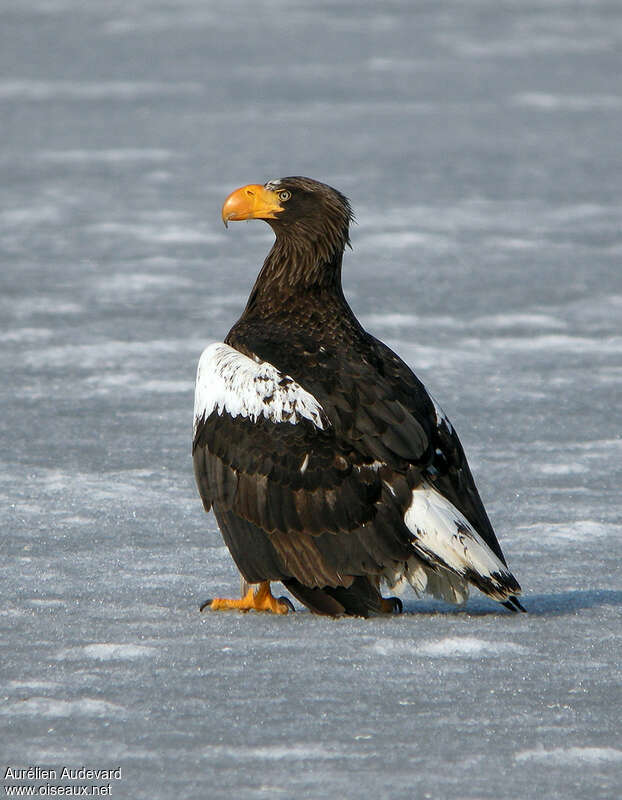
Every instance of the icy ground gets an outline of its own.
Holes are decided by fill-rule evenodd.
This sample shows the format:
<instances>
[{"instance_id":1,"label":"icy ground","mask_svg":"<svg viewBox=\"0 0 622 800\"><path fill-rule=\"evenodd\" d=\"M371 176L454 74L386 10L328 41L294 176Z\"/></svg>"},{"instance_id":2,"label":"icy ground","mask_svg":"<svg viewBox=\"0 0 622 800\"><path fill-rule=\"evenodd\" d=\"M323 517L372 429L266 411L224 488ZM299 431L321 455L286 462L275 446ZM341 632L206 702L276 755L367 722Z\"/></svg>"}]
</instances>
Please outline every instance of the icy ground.
<instances>
[{"instance_id":1,"label":"icy ground","mask_svg":"<svg viewBox=\"0 0 622 800\"><path fill-rule=\"evenodd\" d=\"M618 798L622 782L621 706L622 598L622 266L620 152L622 121L622 4L607 2L357 2L110 0L5 0L0 5L0 435L1 621L0 765L123 769L111 796L136 799L207 798ZM346 291L362 321L406 358L438 398L460 433L509 563L524 587L528 615L512 615L478 595L459 610L408 597L403 617L330 621L301 611L285 618L197 613L202 599L237 590L237 577L212 518L203 513L191 475L190 440L194 371L202 347L224 335L239 313L272 237L262 223L221 227L219 205L233 187L290 174L307 174L343 189L359 217L345 265Z\"/></svg>"}]
</instances>

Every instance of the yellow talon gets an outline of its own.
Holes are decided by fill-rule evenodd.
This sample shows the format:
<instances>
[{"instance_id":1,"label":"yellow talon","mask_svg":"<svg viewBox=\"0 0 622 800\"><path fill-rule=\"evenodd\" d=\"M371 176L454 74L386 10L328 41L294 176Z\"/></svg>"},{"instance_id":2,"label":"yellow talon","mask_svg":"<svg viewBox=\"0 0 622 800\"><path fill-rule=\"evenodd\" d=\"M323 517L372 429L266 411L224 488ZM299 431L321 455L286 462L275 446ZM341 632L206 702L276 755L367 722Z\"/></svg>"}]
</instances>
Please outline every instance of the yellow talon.
<instances>
[{"instance_id":1,"label":"yellow talon","mask_svg":"<svg viewBox=\"0 0 622 800\"><path fill-rule=\"evenodd\" d=\"M201 610L208 607L212 610L235 610L246 612L250 610L263 611L267 611L278 614L285 614L294 609L289 602L283 599L277 599L272 595L270 587L270 582L266 581L261 583L255 588L251 587L244 596L238 599L224 598L215 598L210 602L201 607Z\"/></svg>"}]
</instances>

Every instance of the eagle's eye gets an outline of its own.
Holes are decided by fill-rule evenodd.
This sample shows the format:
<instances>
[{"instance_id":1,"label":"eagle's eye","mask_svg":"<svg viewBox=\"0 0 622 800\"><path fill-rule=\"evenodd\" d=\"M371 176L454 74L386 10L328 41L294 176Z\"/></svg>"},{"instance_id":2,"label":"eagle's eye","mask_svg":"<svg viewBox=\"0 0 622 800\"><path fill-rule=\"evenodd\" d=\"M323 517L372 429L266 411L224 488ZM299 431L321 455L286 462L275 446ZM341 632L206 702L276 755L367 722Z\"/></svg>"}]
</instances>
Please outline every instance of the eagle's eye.
<instances>
[{"instance_id":1,"label":"eagle's eye","mask_svg":"<svg viewBox=\"0 0 622 800\"><path fill-rule=\"evenodd\" d=\"M291 192L287 190L283 190L278 193L278 196L279 200L284 201L282 202L289 200L291 196Z\"/></svg>"}]
</instances>

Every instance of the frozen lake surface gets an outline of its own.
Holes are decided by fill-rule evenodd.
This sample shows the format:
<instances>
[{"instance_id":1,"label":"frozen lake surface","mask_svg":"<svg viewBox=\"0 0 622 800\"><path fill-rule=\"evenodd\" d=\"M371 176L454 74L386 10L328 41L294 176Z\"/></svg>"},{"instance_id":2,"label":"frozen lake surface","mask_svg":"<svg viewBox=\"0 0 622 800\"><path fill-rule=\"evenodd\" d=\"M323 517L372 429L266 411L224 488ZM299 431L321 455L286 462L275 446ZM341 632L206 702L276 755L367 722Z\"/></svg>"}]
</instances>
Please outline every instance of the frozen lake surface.
<instances>
[{"instance_id":1,"label":"frozen lake surface","mask_svg":"<svg viewBox=\"0 0 622 800\"><path fill-rule=\"evenodd\" d=\"M622 784L621 708L622 596L622 212L620 138L622 130L622 5L539 0L530 3L280 2L132 1L4 0L0 30L0 372L1 609L0 764L6 766L123 768L110 796L129 798L513 798L617 798ZM205 516L194 486L190 456L194 371L202 348L224 336L241 311L272 236L261 222L223 229L219 206L233 187L291 174L308 174L348 194L359 218L345 262L345 289L357 316L409 362L441 403L459 432L509 564L524 588L528 615L513 615L478 595L460 610L405 595L405 615L388 619L322 620L302 610L285 618L197 612L204 598L237 590L238 577L211 515Z\"/></svg>"}]
</instances>

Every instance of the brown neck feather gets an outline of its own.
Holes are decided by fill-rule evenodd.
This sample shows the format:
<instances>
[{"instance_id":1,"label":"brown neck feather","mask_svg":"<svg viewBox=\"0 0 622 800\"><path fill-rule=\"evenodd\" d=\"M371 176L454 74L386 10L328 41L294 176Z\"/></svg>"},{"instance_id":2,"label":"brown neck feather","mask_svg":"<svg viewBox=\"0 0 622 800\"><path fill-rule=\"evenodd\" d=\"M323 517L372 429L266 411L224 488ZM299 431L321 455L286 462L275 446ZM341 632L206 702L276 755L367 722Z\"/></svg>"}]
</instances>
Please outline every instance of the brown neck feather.
<instances>
[{"instance_id":1,"label":"brown neck feather","mask_svg":"<svg viewBox=\"0 0 622 800\"><path fill-rule=\"evenodd\" d=\"M294 305L297 298L330 294L337 299L343 297L341 285L341 270L344 247L348 241L347 232L338 235L336 231L330 231L331 236L313 236L313 232L298 225L286 229L275 226L276 240L264 263L249 297L244 316L261 309L267 311Z\"/></svg>"}]
</instances>

